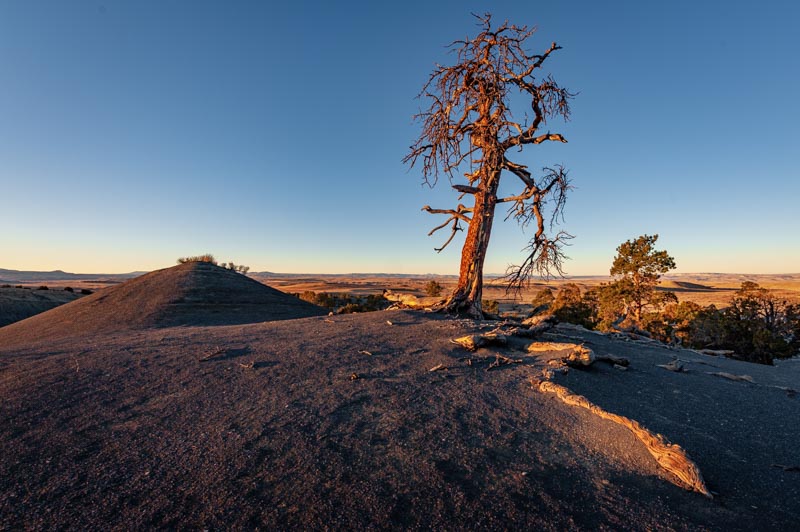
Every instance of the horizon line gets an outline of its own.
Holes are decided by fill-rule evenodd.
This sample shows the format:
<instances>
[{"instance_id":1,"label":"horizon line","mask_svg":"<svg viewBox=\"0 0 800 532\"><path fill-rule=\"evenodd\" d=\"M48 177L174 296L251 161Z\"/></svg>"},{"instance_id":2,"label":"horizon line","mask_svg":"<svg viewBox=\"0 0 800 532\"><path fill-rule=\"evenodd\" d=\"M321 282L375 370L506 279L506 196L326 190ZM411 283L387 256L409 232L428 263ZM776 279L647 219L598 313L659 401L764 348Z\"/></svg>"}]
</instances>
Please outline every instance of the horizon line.
<instances>
[{"instance_id":1,"label":"horizon line","mask_svg":"<svg viewBox=\"0 0 800 532\"><path fill-rule=\"evenodd\" d=\"M337 273L313 272L275 272L267 270L251 271L246 275L298 276L385 276L408 277L412 276L427 277L459 277L459 273L434 273L430 272L422 273L418 272L410 273L388 272L356 272L356 271ZM0 271L27 273L61 273L69 275L116 276L125 276L137 274L144 274L173 267L169 266L164 268L157 268L153 270L135 270L114 273L104 272L71 272L60 269L50 270L20 270L0 267ZM751 276L800 276L800 272L782 272L760 273L745 272L698 271L694 272L669 272L662 275L662 277L689 275L728 275ZM532 280L546 281L562 279L598 277L613 278L611 274L595 273L585 273L583 274L567 274L558 276L546 277L539 276L530 278ZM506 274L496 273L484 273L484 277L494 279L502 278Z\"/></svg>"}]
</instances>

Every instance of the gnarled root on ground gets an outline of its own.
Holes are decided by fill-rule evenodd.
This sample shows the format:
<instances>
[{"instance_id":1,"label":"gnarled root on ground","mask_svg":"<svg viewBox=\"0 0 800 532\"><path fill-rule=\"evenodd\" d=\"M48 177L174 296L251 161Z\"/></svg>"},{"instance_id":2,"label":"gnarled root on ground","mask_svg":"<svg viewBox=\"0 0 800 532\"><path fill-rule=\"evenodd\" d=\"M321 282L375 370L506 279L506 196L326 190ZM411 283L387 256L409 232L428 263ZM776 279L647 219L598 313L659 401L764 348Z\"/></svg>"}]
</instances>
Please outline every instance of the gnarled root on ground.
<instances>
[{"instance_id":1,"label":"gnarled root on ground","mask_svg":"<svg viewBox=\"0 0 800 532\"><path fill-rule=\"evenodd\" d=\"M459 345L470 351L474 351L481 347L485 347L490 345L503 346L507 345L507 335L496 333L487 333L485 334L469 335L451 340L451 342Z\"/></svg>"},{"instance_id":2,"label":"gnarled root on ground","mask_svg":"<svg viewBox=\"0 0 800 532\"><path fill-rule=\"evenodd\" d=\"M557 351L569 351L562 359L565 364L571 367L586 367L591 365L596 359L594 352L590 349L580 344L552 342L533 342L527 347L527 351L531 353L540 352Z\"/></svg>"},{"instance_id":3,"label":"gnarled root on ground","mask_svg":"<svg viewBox=\"0 0 800 532\"><path fill-rule=\"evenodd\" d=\"M705 372L709 375L720 377L735 381L742 381L751 383L755 383L754 379L749 375L737 375L725 372Z\"/></svg>"},{"instance_id":4,"label":"gnarled root on ground","mask_svg":"<svg viewBox=\"0 0 800 532\"><path fill-rule=\"evenodd\" d=\"M709 498L713 498L706 486L701 473L697 466L680 446L668 442L662 435L653 433L643 427L636 421L623 416L607 412L584 397L573 393L567 388L547 380L542 380L532 378L531 383L533 388L541 392L553 394L566 404L584 408L601 418L609 420L626 427L640 440L662 468L674 475L679 480L672 483L689 490L698 492Z\"/></svg>"}]
</instances>

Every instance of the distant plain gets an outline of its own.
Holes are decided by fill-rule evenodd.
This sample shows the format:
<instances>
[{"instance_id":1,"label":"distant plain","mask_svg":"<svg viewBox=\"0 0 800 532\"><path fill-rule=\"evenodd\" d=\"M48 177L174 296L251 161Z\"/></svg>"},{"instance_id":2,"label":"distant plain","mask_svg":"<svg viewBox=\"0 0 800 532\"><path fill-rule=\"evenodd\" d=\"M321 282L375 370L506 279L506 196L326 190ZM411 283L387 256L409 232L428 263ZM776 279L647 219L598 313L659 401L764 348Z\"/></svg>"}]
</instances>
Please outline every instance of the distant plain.
<instances>
[{"instance_id":1,"label":"distant plain","mask_svg":"<svg viewBox=\"0 0 800 532\"><path fill-rule=\"evenodd\" d=\"M456 276L396 276L389 274L375 274L329 275L319 274L297 275L273 274L266 275L255 273L253 277L287 293L301 293L305 291L336 293L349 293L363 295L381 292L385 289L397 292L423 296L425 284L434 279L442 285L444 294L456 286ZM800 274L754 274L698 273L665 275L660 285L661 289L674 292L680 301L692 301L704 306L713 304L719 307L727 306L743 281L752 281L773 291L776 296L789 300L800 301ZM612 280L609 276L578 276L534 281L518 294L508 292L502 278L487 278L484 288L484 299L497 300L502 311L524 311L538 291L548 287L555 290L568 283L575 283L584 290Z\"/></svg>"}]
</instances>

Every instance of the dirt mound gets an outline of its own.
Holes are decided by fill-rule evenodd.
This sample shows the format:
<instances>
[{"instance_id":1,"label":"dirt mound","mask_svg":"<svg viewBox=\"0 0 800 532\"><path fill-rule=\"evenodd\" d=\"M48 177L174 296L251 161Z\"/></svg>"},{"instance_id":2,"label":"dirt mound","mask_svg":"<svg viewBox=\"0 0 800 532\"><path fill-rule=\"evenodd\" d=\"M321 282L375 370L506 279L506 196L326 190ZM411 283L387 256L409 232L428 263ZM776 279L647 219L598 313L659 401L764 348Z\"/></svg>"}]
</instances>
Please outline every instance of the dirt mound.
<instances>
[{"instance_id":1,"label":"dirt mound","mask_svg":"<svg viewBox=\"0 0 800 532\"><path fill-rule=\"evenodd\" d=\"M23 345L28 342L55 340L65 337L94 334L100 332L153 327L227 325L300 318L327 314L324 309L274 289L245 276L209 263L194 262L152 272L25 320L0 329L0 345Z\"/></svg>"},{"instance_id":2,"label":"dirt mound","mask_svg":"<svg viewBox=\"0 0 800 532\"><path fill-rule=\"evenodd\" d=\"M36 347L0 350L0 529L409 529L792 530L800 520L799 428L798 368L760 366L637 342L625 342L579 330L559 327L546 341L581 342L598 354L625 357L631 362L625 371L602 362L554 376L554 381L611 413L626 416L682 447L699 466L714 499L679 488L629 429L532 388L531 377L549 366L553 353L533 353L504 346L467 351L451 341L461 336L490 331L495 325L406 311L389 311L220 327L183 327L114 332ZM685 369L678 373L661 367L678 358ZM749 375L748 382L723 378L720 374ZM497 366L500 355L516 362Z\"/></svg>"}]
</instances>

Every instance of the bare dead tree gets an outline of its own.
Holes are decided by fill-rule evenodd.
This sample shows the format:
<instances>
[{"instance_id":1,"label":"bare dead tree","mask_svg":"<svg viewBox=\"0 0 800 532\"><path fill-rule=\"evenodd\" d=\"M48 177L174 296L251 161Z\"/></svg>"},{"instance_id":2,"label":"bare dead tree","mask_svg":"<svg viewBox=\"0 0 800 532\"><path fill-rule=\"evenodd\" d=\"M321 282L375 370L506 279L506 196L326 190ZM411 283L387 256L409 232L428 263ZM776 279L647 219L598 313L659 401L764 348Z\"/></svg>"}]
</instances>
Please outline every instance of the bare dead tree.
<instances>
[{"instance_id":1,"label":"bare dead tree","mask_svg":"<svg viewBox=\"0 0 800 532\"><path fill-rule=\"evenodd\" d=\"M554 226L562 216L570 183L564 167L545 168L538 178L525 166L508 159L508 151L549 141L567 143L561 134L541 131L550 118L559 116L568 121L570 114L569 102L575 95L559 86L550 75L539 75L543 65L554 51L561 49L555 42L542 54L528 55L524 46L535 30L506 23L492 29L491 15L477 16L482 31L472 39L454 41L450 46L457 59L453 66L437 66L420 93L420 99L430 102L430 106L414 117L422 123L422 132L403 161L412 167L421 163L424 182L433 187L441 174L446 175L455 191L475 199L471 207L460 204L454 209L435 209L425 205L424 211L448 216L446 221L432 230L428 236L448 226L452 232L437 253L450 244L463 224L467 225L466 239L462 249L459 282L443 308L451 312L478 317L483 315L481 305L483 269L497 203L509 204L507 219L512 216L524 228L533 222L536 230L526 249L526 257L521 264L508 267L507 276L509 289L518 289L533 275L561 274L564 258L563 247L572 236L562 230L551 236ZM518 195L498 198L498 188L503 171L510 172L522 181L523 189ZM530 102L532 117L525 114L522 122L511 113L511 98L518 94ZM466 184L454 184L454 176L465 169Z\"/></svg>"}]
</instances>

